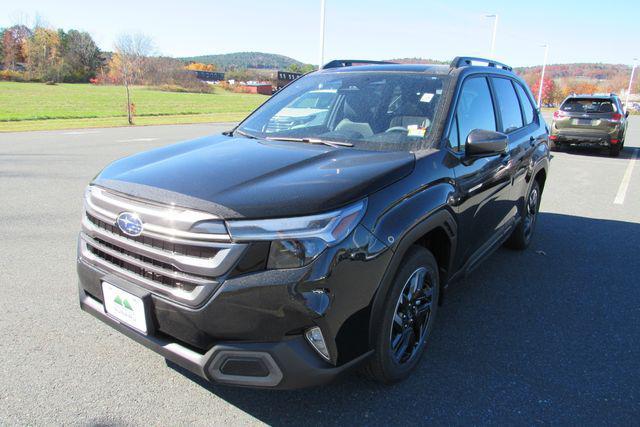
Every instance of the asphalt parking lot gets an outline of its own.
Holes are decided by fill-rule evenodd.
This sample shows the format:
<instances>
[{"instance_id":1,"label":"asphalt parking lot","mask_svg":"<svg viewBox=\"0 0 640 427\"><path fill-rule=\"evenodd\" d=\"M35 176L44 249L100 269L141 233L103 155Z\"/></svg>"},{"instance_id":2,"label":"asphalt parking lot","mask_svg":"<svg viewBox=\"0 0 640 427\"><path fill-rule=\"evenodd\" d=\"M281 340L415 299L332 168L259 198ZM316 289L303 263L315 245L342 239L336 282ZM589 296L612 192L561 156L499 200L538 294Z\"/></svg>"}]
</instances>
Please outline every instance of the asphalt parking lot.
<instances>
[{"instance_id":1,"label":"asphalt parking lot","mask_svg":"<svg viewBox=\"0 0 640 427\"><path fill-rule=\"evenodd\" d=\"M555 153L543 198L537 232L531 247L523 253L500 249L469 278L453 287L440 311L433 337L417 373L401 384L383 388L354 374L325 388L288 392L260 391L208 385L79 310L76 287L75 254L84 186L107 162L135 152L228 129L230 125L192 125L0 134L0 373L0 424L99 424L103 425L194 424L425 424L635 424L640 418L640 162L640 116L632 116L625 149L617 159L605 153L586 149Z\"/></svg>"}]
</instances>

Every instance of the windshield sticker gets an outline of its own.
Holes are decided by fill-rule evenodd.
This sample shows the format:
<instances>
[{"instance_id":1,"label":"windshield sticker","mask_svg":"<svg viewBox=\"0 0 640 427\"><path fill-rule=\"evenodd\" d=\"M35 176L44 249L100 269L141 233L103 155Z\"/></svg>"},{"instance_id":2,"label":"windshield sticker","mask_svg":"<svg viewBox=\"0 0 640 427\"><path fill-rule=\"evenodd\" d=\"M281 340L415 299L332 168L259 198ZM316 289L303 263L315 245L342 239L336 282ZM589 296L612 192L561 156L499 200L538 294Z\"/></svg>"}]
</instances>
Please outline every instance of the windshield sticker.
<instances>
[{"instance_id":1,"label":"windshield sticker","mask_svg":"<svg viewBox=\"0 0 640 427\"><path fill-rule=\"evenodd\" d=\"M421 96L420 101L420 102L424 102L429 103L433 99L434 95L433 93L425 93Z\"/></svg>"},{"instance_id":2,"label":"windshield sticker","mask_svg":"<svg viewBox=\"0 0 640 427\"><path fill-rule=\"evenodd\" d=\"M411 125L407 126L407 136L412 137L424 137L424 136L426 132L426 128L420 127L417 125Z\"/></svg>"}]
</instances>

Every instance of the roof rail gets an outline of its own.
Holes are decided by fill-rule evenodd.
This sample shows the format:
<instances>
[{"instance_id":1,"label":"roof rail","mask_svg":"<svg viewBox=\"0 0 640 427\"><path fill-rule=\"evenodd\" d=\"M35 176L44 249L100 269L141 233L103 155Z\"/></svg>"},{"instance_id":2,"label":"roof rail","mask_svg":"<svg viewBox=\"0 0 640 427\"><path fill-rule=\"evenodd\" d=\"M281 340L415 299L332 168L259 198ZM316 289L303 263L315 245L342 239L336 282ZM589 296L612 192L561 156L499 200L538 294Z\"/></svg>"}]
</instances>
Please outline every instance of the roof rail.
<instances>
[{"instance_id":1,"label":"roof rail","mask_svg":"<svg viewBox=\"0 0 640 427\"><path fill-rule=\"evenodd\" d=\"M508 71L512 71L512 67L500 62L489 59L477 57L455 57L450 64L451 68L459 68L465 66L469 66L474 65L473 62L480 62L486 64L486 66L492 67L501 68Z\"/></svg>"},{"instance_id":2,"label":"roof rail","mask_svg":"<svg viewBox=\"0 0 640 427\"><path fill-rule=\"evenodd\" d=\"M336 59L338 60L333 60L324 65L321 69L339 68L357 65L380 64L394 64L393 62L385 61L364 60L340 59Z\"/></svg>"}]
</instances>

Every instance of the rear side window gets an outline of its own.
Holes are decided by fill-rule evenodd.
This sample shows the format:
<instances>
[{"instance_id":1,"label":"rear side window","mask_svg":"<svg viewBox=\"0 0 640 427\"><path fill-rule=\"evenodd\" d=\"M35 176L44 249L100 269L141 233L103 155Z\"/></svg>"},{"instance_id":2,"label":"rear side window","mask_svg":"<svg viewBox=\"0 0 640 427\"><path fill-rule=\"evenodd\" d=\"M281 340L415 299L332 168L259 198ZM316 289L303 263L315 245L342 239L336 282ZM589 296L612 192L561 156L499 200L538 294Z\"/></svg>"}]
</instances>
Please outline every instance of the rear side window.
<instances>
[{"instance_id":1,"label":"rear side window","mask_svg":"<svg viewBox=\"0 0 640 427\"><path fill-rule=\"evenodd\" d=\"M611 113L617 111L615 106L610 99L592 98L594 99L586 98L569 98L564 102L560 108L562 111L580 113Z\"/></svg>"},{"instance_id":2,"label":"rear side window","mask_svg":"<svg viewBox=\"0 0 640 427\"><path fill-rule=\"evenodd\" d=\"M504 132L508 133L523 127L522 113L520 108L520 104L511 80L502 78L492 78L493 85L495 90L500 112Z\"/></svg>"},{"instance_id":3,"label":"rear side window","mask_svg":"<svg viewBox=\"0 0 640 427\"><path fill-rule=\"evenodd\" d=\"M520 99L524 114L525 120L525 125L531 124L534 119L535 110L531 102L531 100L524 89L520 84L516 83L514 85Z\"/></svg>"},{"instance_id":4,"label":"rear side window","mask_svg":"<svg viewBox=\"0 0 640 427\"><path fill-rule=\"evenodd\" d=\"M496 123L493 102L486 77L474 77L465 80L457 102L456 113L453 123L452 130L449 137L452 148L460 151L464 151L464 144L469 133L474 129L478 129L496 131ZM457 135L451 135L455 133L455 124L457 124Z\"/></svg>"}]
</instances>

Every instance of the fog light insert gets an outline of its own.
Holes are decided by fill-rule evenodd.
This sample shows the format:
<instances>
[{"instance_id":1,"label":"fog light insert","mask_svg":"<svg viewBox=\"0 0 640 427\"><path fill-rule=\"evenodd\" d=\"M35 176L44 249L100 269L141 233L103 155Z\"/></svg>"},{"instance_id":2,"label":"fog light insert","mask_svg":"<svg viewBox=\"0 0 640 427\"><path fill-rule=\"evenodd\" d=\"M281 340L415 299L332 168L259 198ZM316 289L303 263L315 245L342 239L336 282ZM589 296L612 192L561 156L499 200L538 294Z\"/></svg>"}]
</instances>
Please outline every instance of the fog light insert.
<instances>
[{"instance_id":1,"label":"fog light insert","mask_svg":"<svg viewBox=\"0 0 640 427\"><path fill-rule=\"evenodd\" d=\"M321 329L316 326L311 328L306 331L305 336L308 341L312 346L325 360L329 361L330 359L329 353Z\"/></svg>"}]
</instances>

